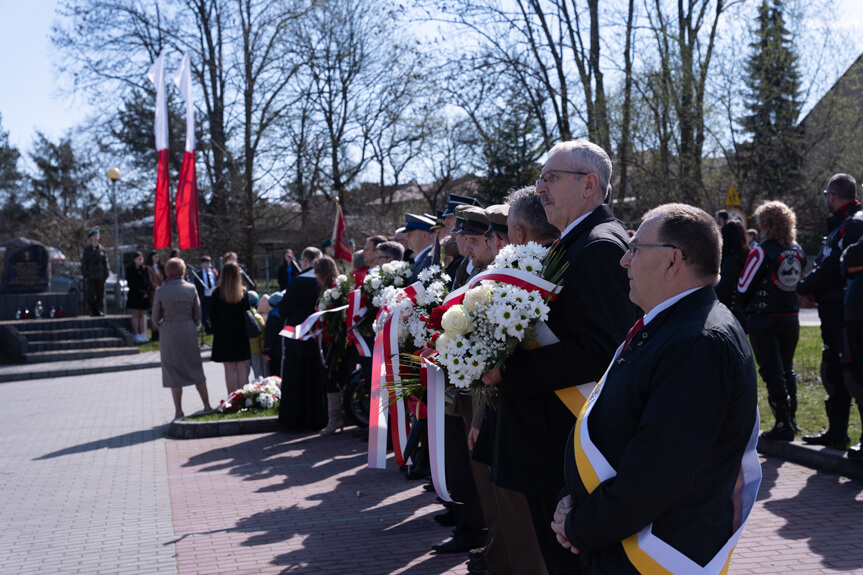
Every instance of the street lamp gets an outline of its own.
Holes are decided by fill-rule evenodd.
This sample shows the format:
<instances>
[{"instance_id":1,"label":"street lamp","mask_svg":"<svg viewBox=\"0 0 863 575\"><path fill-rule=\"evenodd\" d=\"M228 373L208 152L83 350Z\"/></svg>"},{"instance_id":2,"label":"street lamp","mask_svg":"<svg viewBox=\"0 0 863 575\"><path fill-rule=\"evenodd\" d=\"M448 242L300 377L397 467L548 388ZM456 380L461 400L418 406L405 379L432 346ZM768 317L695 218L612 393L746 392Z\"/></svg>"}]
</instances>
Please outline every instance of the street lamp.
<instances>
[{"instance_id":1,"label":"street lamp","mask_svg":"<svg viewBox=\"0 0 863 575\"><path fill-rule=\"evenodd\" d=\"M121 266L120 245L120 240L118 228L118 214L116 196L116 184L120 177L120 170L116 167L112 167L107 170L106 176L112 181L112 198L114 217L114 224L115 246L117 261L116 273L118 284L119 284Z\"/></svg>"}]
</instances>

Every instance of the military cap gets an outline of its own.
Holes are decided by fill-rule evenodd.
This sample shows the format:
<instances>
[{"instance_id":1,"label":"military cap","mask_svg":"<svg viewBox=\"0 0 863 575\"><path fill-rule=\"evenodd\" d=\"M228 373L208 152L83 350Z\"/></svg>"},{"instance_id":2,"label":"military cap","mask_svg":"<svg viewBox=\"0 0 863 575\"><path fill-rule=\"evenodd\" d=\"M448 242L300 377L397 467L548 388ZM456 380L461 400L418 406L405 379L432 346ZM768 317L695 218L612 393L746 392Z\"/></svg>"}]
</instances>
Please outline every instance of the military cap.
<instances>
[{"instance_id":1,"label":"military cap","mask_svg":"<svg viewBox=\"0 0 863 575\"><path fill-rule=\"evenodd\" d=\"M88 237L90 237L94 235L100 234L99 230L94 228L88 233Z\"/></svg>"},{"instance_id":2,"label":"military cap","mask_svg":"<svg viewBox=\"0 0 863 575\"><path fill-rule=\"evenodd\" d=\"M321 249L323 249L332 246L332 241L331 239L327 239L321 242Z\"/></svg>"},{"instance_id":3,"label":"military cap","mask_svg":"<svg viewBox=\"0 0 863 575\"><path fill-rule=\"evenodd\" d=\"M406 231L414 230L431 231L431 229L435 224L435 219L422 215L406 213L405 218L406 223L405 228Z\"/></svg>"},{"instance_id":4,"label":"military cap","mask_svg":"<svg viewBox=\"0 0 863 575\"><path fill-rule=\"evenodd\" d=\"M489 221L484 209L476 206L465 206L462 214L465 222L460 226L457 233L465 235L484 235L489 223Z\"/></svg>"},{"instance_id":5,"label":"military cap","mask_svg":"<svg viewBox=\"0 0 863 575\"><path fill-rule=\"evenodd\" d=\"M455 214L455 208L460 205L483 207L482 205L476 198L454 194L450 194L448 200L446 207L442 215L444 217Z\"/></svg>"},{"instance_id":6,"label":"military cap","mask_svg":"<svg viewBox=\"0 0 863 575\"><path fill-rule=\"evenodd\" d=\"M499 205L493 205L485 208L485 214L489 221L488 227L486 231L486 235L489 235L493 232L498 232L504 234L508 234L507 217L508 219L509 205L507 204L501 204Z\"/></svg>"}]
</instances>

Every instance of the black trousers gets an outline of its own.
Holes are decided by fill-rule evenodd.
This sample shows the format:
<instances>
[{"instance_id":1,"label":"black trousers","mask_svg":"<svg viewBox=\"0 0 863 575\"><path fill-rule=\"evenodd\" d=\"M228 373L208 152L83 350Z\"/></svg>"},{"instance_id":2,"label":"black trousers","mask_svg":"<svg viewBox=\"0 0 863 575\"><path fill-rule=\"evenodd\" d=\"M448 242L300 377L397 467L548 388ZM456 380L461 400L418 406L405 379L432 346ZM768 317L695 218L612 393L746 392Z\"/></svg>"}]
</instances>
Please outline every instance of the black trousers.
<instances>
[{"instance_id":1,"label":"black trousers","mask_svg":"<svg viewBox=\"0 0 863 575\"><path fill-rule=\"evenodd\" d=\"M479 539L484 538L484 518L480 501L474 481L470 457L466 440L466 431L462 417L447 414L444 421L445 429L445 457L447 486L453 499L460 503L452 507L456 523L456 532L465 537ZM478 548L485 542L478 541Z\"/></svg>"},{"instance_id":2,"label":"black trousers","mask_svg":"<svg viewBox=\"0 0 863 575\"><path fill-rule=\"evenodd\" d=\"M755 357L759 367L759 372L766 384L770 404L786 406L789 398L797 398L797 375L793 368L794 355L799 339L799 320L797 315L789 316L777 316L750 314L748 318L749 335Z\"/></svg>"},{"instance_id":3,"label":"black trousers","mask_svg":"<svg viewBox=\"0 0 863 575\"><path fill-rule=\"evenodd\" d=\"M105 283L105 279L87 279L84 286L85 303L91 314L97 314L103 310L104 303Z\"/></svg>"},{"instance_id":4,"label":"black trousers","mask_svg":"<svg viewBox=\"0 0 863 575\"><path fill-rule=\"evenodd\" d=\"M846 385L846 378L853 377L850 364L845 356L844 307L843 302L826 302L818 304L818 311L821 322L821 332L823 343L821 370L821 379L830 400L837 405L849 405L851 396Z\"/></svg>"},{"instance_id":5,"label":"black trousers","mask_svg":"<svg viewBox=\"0 0 863 575\"><path fill-rule=\"evenodd\" d=\"M846 330L848 346L848 357L853 377L846 379L846 386L850 394L855 400L859 409L863 410L863 322L853 321L846 321Z\"/></svg>"},{"instance_id":6,"label":"black trousers","mask_svg":"<svg viewBox=\"0 0 863 575\"><path fill-rule=\"evenodd\" d=\"M210 296L203 296L200 301L201 305L201 310L202 324L206 334L212 334L212 328L210 324L210 309L212 297ZM271 373L276 374L279 372L272 372Z\"/></svg>"}]
</instances>

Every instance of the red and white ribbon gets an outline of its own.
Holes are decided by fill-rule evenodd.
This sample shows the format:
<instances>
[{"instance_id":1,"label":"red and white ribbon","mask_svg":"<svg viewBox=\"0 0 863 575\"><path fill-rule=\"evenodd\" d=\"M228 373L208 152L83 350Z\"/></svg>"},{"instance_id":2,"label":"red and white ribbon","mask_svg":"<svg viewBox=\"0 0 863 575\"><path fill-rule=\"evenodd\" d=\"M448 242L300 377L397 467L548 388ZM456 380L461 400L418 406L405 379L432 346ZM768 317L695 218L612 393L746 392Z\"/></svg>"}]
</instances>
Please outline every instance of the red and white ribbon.
<instances>
[{"instance_id":1,"label":"red and white ribbon","mask_svg":"<svg viewBox=\"0 0 863 575\"><path fill-rule=\"evenodd\" d=\"M278 335L289 339L304 340L310 339L314 334L310 332L317 320L325 314L343 311L348 309L348 305L338 307L316 312L312 314L301 324L297 326L285 326Z\"/></svg>"},{"instance_id":2,"label":"red and white ribbon","mask_svg":"<svg viewBox=\"0 0 863 575\"><path fill-rule=\"evenodd\" d=\"M395 385L400 381L399 372L398 325L400 318L400 310L397 306L392 312L377 335L374 348L369 422L369 451L368 460L370 468L382 469L386 468L386 437L387 425L384 408L389 404L388 410L395 457L398 465L404 465L404 447L406 443L408 431L404 403L396 399Z\"/></svg>"},{"instance_id":3,"label":"red and white ribbon","mask_svg":"<svg viewBox=\"0 0 863 575\"><path fill-rule=\"evenodd\" d=\"M530 292L537 291L544 298L551 296L552 301L563 288L554 284L529 272L515 269L492 269L481 272L475 276L464 286L449 294L443 303L443 307L448 308L462 302L466 292L484 280L497 282L515 286Z\"/></svg>"},{"instance_id":4,"label":"red and white ribbon","mask_svg":"<svg viewBox=\"0 0 863 575\"><path fill-rule=\"evenodd\" d=\"M356 329L359 323L368 311L361 303L362 299L362 293L361 289L355 289L350 292L348 298L348 310L346 320L346 327L349 341L353 342L357 350L360 357L372 357L372 353L367 343L361 334L357 333Z\"/></svg>"},{"instance_id":5,"label":"red and white ribbon","mask_svg":"<svg viewBox=\"0 0 863 575\"><path fill-rule=\"evenodd\" d=\"M429 453L432 481L437 494L443 501L452 501L446 485L445 462L445 440L444 425L445 403L445 389L446 385L444 370L435 364L431 358L436 352L427 355L423 354L421 358L422 364L421 368L426 374L428 418L427 417L428 431Z\"/></svg>"}]
</instances>

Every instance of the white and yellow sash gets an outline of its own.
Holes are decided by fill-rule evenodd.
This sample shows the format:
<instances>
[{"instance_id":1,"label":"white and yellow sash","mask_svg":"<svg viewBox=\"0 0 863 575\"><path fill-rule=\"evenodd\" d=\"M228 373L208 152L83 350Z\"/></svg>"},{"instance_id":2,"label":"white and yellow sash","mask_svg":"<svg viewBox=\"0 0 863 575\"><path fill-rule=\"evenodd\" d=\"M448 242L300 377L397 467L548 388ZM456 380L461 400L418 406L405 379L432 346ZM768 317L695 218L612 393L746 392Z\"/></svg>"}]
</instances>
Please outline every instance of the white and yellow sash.
<instances>
[{"instance_id":1,"label":"white and yellow sash","mask_svg":"<svg viewBox=\"0 0 863 575\"><path fill-rule=\"evenodd\" d=\"M722 548L706 566L702 567L664 541L652 534L652 523L621 542L628 559L640 574L653 574L719 575L727 573L731 556L754 505L762 476L756 448L759 430L759 417L756 407L756 422L741 462L741 476L743 487L741 494L741 519L740 526ZM578 417L574 430L574 450L578 474L588 493L593 492L602 482L616 475L616 471L590 440L588 422L591 411L602 390L608 374L625 345L621 345L616 352L609 367L587 400Z\"/></svg>"}]
</instances>

